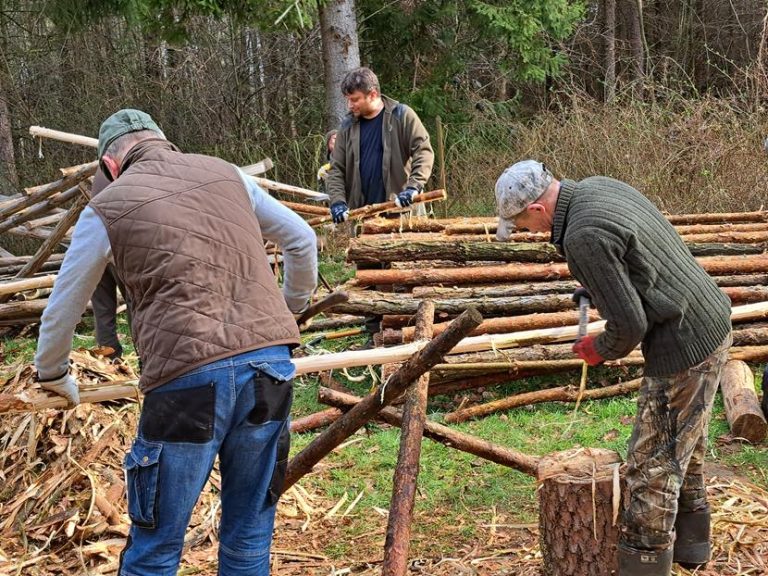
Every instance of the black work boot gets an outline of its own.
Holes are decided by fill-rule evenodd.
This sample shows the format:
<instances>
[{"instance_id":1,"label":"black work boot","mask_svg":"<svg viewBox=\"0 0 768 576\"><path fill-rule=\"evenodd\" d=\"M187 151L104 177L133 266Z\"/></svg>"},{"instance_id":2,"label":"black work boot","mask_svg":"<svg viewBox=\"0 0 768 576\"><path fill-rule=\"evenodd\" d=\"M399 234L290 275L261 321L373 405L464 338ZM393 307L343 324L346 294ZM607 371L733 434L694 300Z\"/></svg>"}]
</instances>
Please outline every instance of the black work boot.
<instances>
[{"instance_id":1,"label":"black work boot","mask_svg":"<svg viewBox=\"0 0 768 576\"><path fill-rule=\"evenodd\" d=\"M681 566L688 569L693 569L704 566L710 559L711 554L710 537L710 530L711 518L709 505L696 511L679 510L675 522L676 533L677 537L674 544L673 560Z\"/></svg>"},{"instance_id":2,"label":"black work boot","mask_svg":"<svg viewBox=\"0 0 768 576\"><path fill-rule=\"evenodd\" d=\"M669 576L671 572L671 568L673 559L673 547L661 551L643 550L634 548L625 544L620 543L618 546L619 567L618 576Z\"/></svg>"}]
</instances>

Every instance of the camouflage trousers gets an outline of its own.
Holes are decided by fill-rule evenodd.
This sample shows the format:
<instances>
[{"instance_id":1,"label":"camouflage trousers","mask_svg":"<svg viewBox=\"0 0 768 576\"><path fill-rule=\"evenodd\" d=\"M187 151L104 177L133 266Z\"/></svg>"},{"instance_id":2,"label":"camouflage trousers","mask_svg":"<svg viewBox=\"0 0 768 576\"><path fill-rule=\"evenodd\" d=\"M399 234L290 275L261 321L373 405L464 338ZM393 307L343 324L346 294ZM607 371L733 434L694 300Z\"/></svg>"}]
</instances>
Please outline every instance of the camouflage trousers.
<instances>
[{"instance_id":1,"label":"camouflage trousers","mask_svg":"<svg viewBox=\"0 0 768 576\"><path fill-rule=\"evenodd\" d=\"M703 463L707 445L707 432L715 395L732 340L731 334L704 362L669 377L644 377L639 393L636 419L629 443L626 476L629 503L623 515L621 540L625 544L640 549L663 550L672 545L675 537L674 526L678 508L689 511L699 510L706 506L706 491L703 473Z\"/></svg>"}]
</instances>

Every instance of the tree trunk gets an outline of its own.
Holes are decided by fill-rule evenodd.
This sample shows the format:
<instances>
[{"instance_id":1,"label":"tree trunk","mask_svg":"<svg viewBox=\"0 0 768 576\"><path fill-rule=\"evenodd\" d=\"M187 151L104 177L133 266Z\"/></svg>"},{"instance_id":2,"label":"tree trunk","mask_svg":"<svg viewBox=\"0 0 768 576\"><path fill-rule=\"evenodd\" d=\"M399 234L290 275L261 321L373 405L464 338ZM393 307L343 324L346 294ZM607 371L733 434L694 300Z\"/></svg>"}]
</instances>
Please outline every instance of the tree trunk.
<instances>
[{"instance_id":1,"label":"tree trunk","mask_svg":"<svg viewBox=\"0 0 768 576\"><path fill-rule=\"evenodd\" d=\"M6 194L17 191L19 183L16 167L13 138L9 107L6 94L4 72L0 72L0 194ZM6 67L4 63L3 68Z\"/></svg>"},{"instance_id":2,"label":"tree trunk","mask_svg":"<svg viewBox=\"0 0 768 576\"><path fill-rule=\"evenodd\" d=\"M405 403L402 414L400 447L394 476L391 502L387 526L382 574L386 576L403 576L407 573L408 555L411 527L419 468L422 438L425 426L429 380L428 371L409 387L405 393ZM434 314L434 303L423 300L417 313L416 340L431 340Z\"/></svg>"},{"instance_id":3,"label":"tree trunk","mask_svg":"<svg viewBox=\"0 0 768 576\"><path fill-rule=\"evenodd\" d=\"M343 412L337 408L331 408L296 419L292 419L290 429L292 434L307 432L325 426L334 422L342 416Z\"/></svg>"},{"instance_id":4,"label":"tree trunk","mask_svg":"<svg viewBox=\"0 0 768 576\"><path fill-rule=\"evenodd\" d=\"M643 100L645 73L645 48L643 28L642 0L623 0L625 18L631 55L632 87L632 93L634 98L638 100Z\"/></svg>"},{"instance_id":5,"label":"tree trunk","mask_svg":"<svg viewBox=\"0 0 768 576\"><path fill-rule=\"evenodd\" d=\"M539 503L539 537L542 555L542 575L547 576L602 576L616 573L618 569L617 549L619 534L618 518L622 508L619 469L621 460L618 454L610 450L590 448L575 448L567 451L548 455L540 460L537 472Z\"/></svg>"},{"instance_id":6,"label":"tree trunk","mask_svg":"<svg viewBox=\"0 0 768 576\"><path fill-rule=\"evenodd\" d=\"M604 82L604 101L611 104L615 98L616 86L616 57L615 53L616 35L616 0L603 0L604 14L604 30L603 34L604 42L604 67L605 71Z\"/></svg>"},{"instance_id":7,"label":"tree trunk","mask_svg":"<svg viewBox=\"0 0 768 576\"><path fill-rule=\"evenodd\" d=\"M733 436L737 438L742 438L753 444L758 444L765 438L768 425L760 407L754 385L754 376L750 367L744 362L740 360L731 360L726 363L721 379L720 385L723 396L726 416Z\"/></svg>"},{"instance_id":8,"label":"tree trunk","mask_svg":"<svg viewBox=\"0 0 768 576\"><path fill-rule=\"evenodd\" d=\"M318 4L321 36L326 102L326 110L327 126L330 130L339 126L347 111L346 101L341 92L341 83L347 72L360 66L360 56L357 31L357 25L354 0L330 0Z\"/></svg>"}]
</instances>

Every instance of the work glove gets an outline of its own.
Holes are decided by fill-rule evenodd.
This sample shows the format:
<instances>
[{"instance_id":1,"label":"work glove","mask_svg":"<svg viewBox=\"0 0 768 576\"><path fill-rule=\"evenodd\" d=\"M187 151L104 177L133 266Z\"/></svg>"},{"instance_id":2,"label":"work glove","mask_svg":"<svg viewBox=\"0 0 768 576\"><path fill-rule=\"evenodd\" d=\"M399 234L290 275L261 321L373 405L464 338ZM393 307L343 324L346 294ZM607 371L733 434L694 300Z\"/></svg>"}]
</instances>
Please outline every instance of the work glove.
<instances>
[{"instance_id":1,"label":"work glove","mask_svg":"<svg viewBox=\"0 0 768 576\"><path fill-rule=\"evenodd\" d=\"M332 217L333 223L340 224L346 221L349 217L349 209L347 203L343 201L338 201L330 205L330 213Z\"/></svg>"},{"instance_id":2,"label":"work glove","mask_svg":"<svg viewBox=\"0 0 768 576\"><path fill-rule=\"evenodd\" d=\"M324 164L318 169L317 176L318 181L323 180L325 180L328 174L328 172L331 168L331 163L329 162Z\"/></svg>"},{"instance_id":3,"label":"work glove","mask_svg":"<svg viewBox=\"0 0 768 576\"><path fill-rule=\"evenodd\" d=\"M592 303L592 299L587 289L580 285L574 292L572 296L572 301L578 306L580 305L580 301L582 297L586 297L590 302L590 307L594 309L594 305Z\"/></svg>"},{"instance_id":4,"label":"work glove","mask_svg":"<svg viewBox=\"0 0 768 576\"><path fill-rule=\"evenodd\" d=\"M73 408L80 403L78 384L74 377L69 372L55 379L49 380L37 380L43 389L53 392L58 395L67 399L67 408Z\"/></svg>"},{"instance_id":5,"label":"work glove","mask_svg":"<svg viewBox=\"0 0 768 576\"><path fill-rule=\"evenodd\" d=\"M410 206L413 202L414 196L418 194L419 190L414 187L410 186L401 191L395 198L395 203L398 207L403 208Z\"/></svg>"},{"instance_id":6,"label":"work glove","mask_svg":"<svg viewBox=\"0 0 768 576\"><path fill-rule=\"evenodd\" d=\"M595 337L588 335L580 338L573 344L572 351L590 366L596 366L606 361L597 351L595 347Z\"/></svg>"}]
</instances>

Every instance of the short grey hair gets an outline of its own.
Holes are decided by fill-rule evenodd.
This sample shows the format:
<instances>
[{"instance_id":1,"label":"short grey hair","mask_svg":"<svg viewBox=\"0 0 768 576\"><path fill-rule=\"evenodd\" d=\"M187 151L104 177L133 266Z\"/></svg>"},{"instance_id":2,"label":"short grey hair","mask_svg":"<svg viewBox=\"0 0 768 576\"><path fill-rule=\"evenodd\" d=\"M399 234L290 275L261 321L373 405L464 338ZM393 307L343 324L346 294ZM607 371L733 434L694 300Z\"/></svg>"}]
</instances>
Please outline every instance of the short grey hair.
<instances>
[{"instance_id":1,"label":"short grey hair","mask_svg":"<svg viewBox=\"0 0 768 576\"><path fill-rule=\"evenodd\" d=\"M153 138L158 138L165 139L164 133L146 129L130 132L119 137L112 142L105 151L104 155L108 155L114 158L122 159L125 154L131 148L140 141Z\"/></svg>"}]
</instances>

